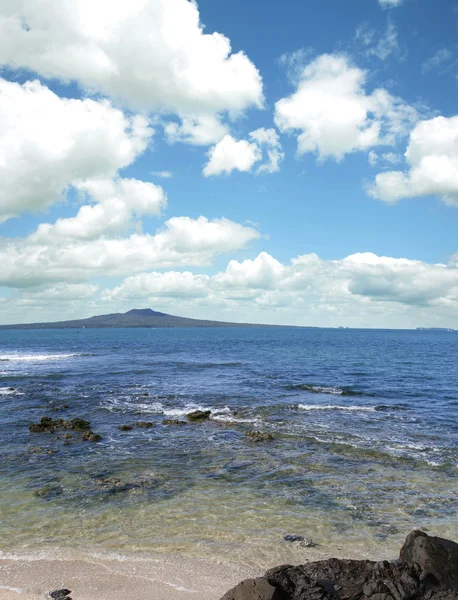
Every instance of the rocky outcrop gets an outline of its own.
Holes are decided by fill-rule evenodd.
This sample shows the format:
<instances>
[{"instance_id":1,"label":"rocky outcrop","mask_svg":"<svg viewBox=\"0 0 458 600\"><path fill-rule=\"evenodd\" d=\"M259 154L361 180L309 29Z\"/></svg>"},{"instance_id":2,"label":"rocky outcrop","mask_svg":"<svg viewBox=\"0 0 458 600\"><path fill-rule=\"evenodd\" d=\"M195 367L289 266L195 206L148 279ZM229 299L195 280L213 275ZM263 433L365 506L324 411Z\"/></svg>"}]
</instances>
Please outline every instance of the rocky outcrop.
<instances>
[{"instance_id":1,"label":"rocky outcrop","mask_svg":"<svg viewBox=\"0 0 458 600\"><path fill-rule=\"evenodd\" d=\"M420 531L414 531L408 536L400 554L400 560L391 562L385 561L378 562L363 560L328 559L297 566L285 565L269 569L262 578L245 580L224 595L221 600L458 600L458 544L441 538L431 537Z\"/></svg>"},{"instance_id":2,"label":"rocky outcrop","mask_svg":"<svg viewBox=\"0 0 458 600\"><path fill-rule=\"evenodd\" d=\"M442 587L449 587L458 586L458 544L449 540L437 537L429 536L425 533L419 530L415 530L407 536L406 541L400 551L400 560L404 562L417 563L422 569L424 578L436 579L435 583Z\"/></svg>"},{"instance_id":3,"label":"rocky outcrop","mask_svg":"<svg viewBox=\"0 0 458 600\"><path fill-rule=\"evenodd\" d=\"M221 600L279 600L278 591L264 578L257 578L255 579L248 579L243 581L237 586L225 594Z\"/></svg>"},{"instance_id":4,"label":"rocky outcrop","mask_svg":"<svg viewBox=\"0 0 458 600\"><path fill-rule=\"evenodd\" d=\"M186 415L188 420L191 422L199 422L209 420L211 415L211 410L205 411L196 410Z\"/></svg>"}]
</instances>

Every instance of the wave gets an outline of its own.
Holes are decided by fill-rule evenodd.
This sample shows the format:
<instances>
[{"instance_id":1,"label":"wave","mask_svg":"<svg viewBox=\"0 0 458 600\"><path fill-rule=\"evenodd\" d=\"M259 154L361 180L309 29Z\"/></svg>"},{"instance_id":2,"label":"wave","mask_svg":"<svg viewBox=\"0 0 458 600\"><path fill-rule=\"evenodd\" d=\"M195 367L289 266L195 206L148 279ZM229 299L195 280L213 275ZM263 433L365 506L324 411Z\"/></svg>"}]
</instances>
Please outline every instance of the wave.
<instances>
[{"instance_id":1,"label":"wave","mask_svg":"<svg viewBox=\"0 0 458 600\"><path fill-rule=\"evenodd\" d=\"M356 412L358 411L363 412L376 412L378 407L372 406L357 406L355 405L351 406L337 405L303 404L298 404L299 409L308 411L317 410L323 411L328 410L336 410Z\"/></svg>"},{"instance_id":2,"label":"wave","mask_svg":"<svg viewBox=\"0 0 458 600\"><path fill-rule=\"evenodd\" d=\"M18 391L17 389L9 387L1 387L0 390L0 396L19 395L23 395L23 393Z\"/></svg>"},{"instance_id":3,"label":"wave","mask_svg":"<svg viewBox=\"0 0 458 600\"><path fill-rule=\"evenodd\" d=\"M292 385L285 386L285 389L297 391L306 391L310 393L321 394L335 395L342 396L365 396L372 395L361 391L354 390L348 387L329 386L320 386L308 384L294 384Z\"/></svg>"},{"instance_id":4,"label":"wave","mask_svg":"<svg viewBox=\"0 0 458 600\"><path fill-rule=\"evenodd\" d=\"M219 408L213 408L210 406L204 406L192 403L190 403L183 407L177 408L163 409L163 414L172 417L176 417L185 416L191 412L196 411L211 411L212 418L218 417L232 413L229 407Z\"/></svg>"},{"instance_id":5,"label":"wave","mask_svg":"<svg viewBox=\"0 0 458 600\"><path fill-rule=\"evenodd\" d=\"M5 362L28 362L54 360L62 360L75 357L81 355L76 353L70 353L66 354L0 354L0 361Z\"/></svg>"}]
</instances>

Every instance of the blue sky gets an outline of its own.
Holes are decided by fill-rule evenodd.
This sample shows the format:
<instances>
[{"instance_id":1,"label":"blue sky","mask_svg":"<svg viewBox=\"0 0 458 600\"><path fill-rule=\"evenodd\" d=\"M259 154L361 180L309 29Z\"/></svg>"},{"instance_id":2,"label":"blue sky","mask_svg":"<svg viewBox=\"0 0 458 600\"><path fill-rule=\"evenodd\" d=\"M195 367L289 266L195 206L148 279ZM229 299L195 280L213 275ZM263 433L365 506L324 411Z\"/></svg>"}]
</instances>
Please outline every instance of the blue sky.
<instances>
[{"instance_id":1,"label":"blue sky","mask_svg":"<svg viewBox=\"0 0 458 600\"><path fill-rule=\"evenodd\" d=\"M284 324L368 327L458 326L458 3L447 0L339 0L267 2L162 0L98 0L51 0L44 9L40 2L0 0L0 182L0 322L7 323L74 318L147 306L182 316Z\"/></svg>"}]
</instances>

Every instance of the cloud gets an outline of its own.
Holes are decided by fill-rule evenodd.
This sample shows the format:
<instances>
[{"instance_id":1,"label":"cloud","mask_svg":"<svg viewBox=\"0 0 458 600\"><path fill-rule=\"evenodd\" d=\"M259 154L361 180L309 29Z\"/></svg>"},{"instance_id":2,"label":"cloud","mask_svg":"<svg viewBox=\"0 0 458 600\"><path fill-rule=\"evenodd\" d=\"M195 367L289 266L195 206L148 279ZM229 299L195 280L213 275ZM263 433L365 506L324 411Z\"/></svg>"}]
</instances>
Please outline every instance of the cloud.
<instances>
[{"instance_id":1,"label":"cloud","mask_svg":"<svg viewBox=\"0 0 458 600\"><path fill-rule=\"evenodd\" d=\"M172 144L179 142L198 146L215 144L220 141L223 137L229 133L228 127L222 124L220 118L214 115L205 115L194 118L182 117L180 126L177 122L169 122L164 127L165 134L168 142Z\"/></svg>"},{"instance_id":2,"label":"cloud","mask_svg":"<svg viewBox=\"0 0 458 600\"><path fill-rule=\"evenodd\" d=\"M320 56L305 67L295 92L290 96L279 100L275 106L275 123L282 132L298 132L298 155L315 151L321 161L331 157L340 162L345 154L357 151L366 151L378 145L391 145L408 132L418 117L415 110L380 87L368 95L365 90L366 76L365 71L351 64L347 56L326 54Z\"/></svg>"},{"instance_id":3,"label":"cloud","mask_svg":"<svg viewBox=\"0 0 458 600\"><path fill-rule=\"evenodd\" d=\"M279 170L279 163L283 160L284 156L277 132L273 129L260 128L248 134L251 141L234 139L231 135L227 135L208 152L209 160L202 172L207 177L230 173L235 170L243 172L250 172L255 164L263 160L263 149L267 154L267 161L258 167L257 173L272 173Z\"/></svg>"},{"instance_id":4,"label":"cloud","mask_svg":"<svg viewBox=\"0 0 458 600\"><path fill-rule=\"evenodd\" d=\"M31 287L54 282L84 282L97 275L114 276L140 272L150 269L209 265L215 256L245 247L249 242L259 238L260 234L254 229L223 218L210 220L204 217L193 219L186 217L175 217L167 220L163 228L154 235L134 233L128 237L103 237L88 240L81 232L78 214L74 219L59 219L54 226L44 225L26 239L0 239L0 262L3 266L0 275L0 286L21 287ZM68 230L72 231L73 238L68 235Z\"/></svg>"},{"instance_id":5,"label":"cloud","mask_svg":"<svg viewBox=\"0 0 458 600\"><path fill-rule=\"evenodd\" d=\"M168 179L173 177L173 172L164 170L165 171L152 171L151 174L152 175L156 177Z\"/></svg>"},{"instance_id":6,"label":"cloud","mask_svg":"<svg viewBox=\"0 0 458 600\"><path fill-rule=\"evenodd\" d=\"M383 9L387 9L394 8L401 6L403 2L403 0L378 0L380 5Z\"/></svg>"},{"instance_id":7,"label":"cloud","mask_svg":"<svg viewBox=\"0 0 458 600\"><path fill-rule=\"evenodd\" d=\"M68 186L90 178L114 176L118 170L131 164L146 148L153 133L144 117L137 115L128 117L119 110L113 108L108 101L80 100L61 98L37 81L28 82L23 85L6 81L0 78L0 197L0 223L23 212L41 210L63 199L64 192Z\"/></svg>"},{"instance_id":8,"label":"cloud","mask_svg":"<svg viewBox=\"0 0 458 600\"><path fill-rule=\"evenodd\" d=\"M399 46L397 30L391 20L388 20L387 28L385 34L379 37L376 42L376 32L368 29L365 25L358 28L356 34L356 38L362 42L367 47L364 53L366 57L374 56L383 61L387 60L390 56L399 50Z\"/></svg>"},{"instance_id":9,"label":"cloud","mask_svg":"<svg viewBox=\"0 0 458 600\"><path fill-rule=\"evenodd\" d=\"M227 111L242 111L251 106L261 107L263 103L262 80L258 70L243 52L232 53L230 40L221 33L204 33L196 3L186 0L99 0L48 0L44 3L17 0L0 3L0 64L13 69L26 68L44 77L77 82L90 93L100 93L122 102L134 110L157 111L182 114L214 114Z\"/></svg>"},{"instance_id":10,"label":"cloud","mask_svg":"<svg viewBox=\"0 0 458 600\"><path fill-rule=\"evenodd\" d=\"M94 240L103 236L112 236L121 234L132 228L141 229L141 222L134 222L134 217L138 218L148 215L160 215L167 202L166 196L162 188L151 183L130 179L117 178L113 180L102 179L98 180L87 180L75 185L76 189L84 193L87 199L95 203L82 206L75 217L65 218L59 218L54 224L44 223L40 224L36 232L29 237L29 242L47 244L54 240L68 241L73 240Z\"/></svg>"},{"instance_id":11,"label":"cloud","mask_svg":"<svg viewBox=\"0 0 458 600\"><path fill-rule=\"evenodd\" d=\"M453 59L453 53L449 49L443 48L435 52L435 54L425 61L422 65L422 72L426 73L430 71L438 71L443 64L449 62Z\"/></svg>"},{"instance_id":12,"label":"cloud","mask_svg":"<svg viewBox=\"0 0 458 600\"><path fill-rule=\"evenodd\" d=\"M226 135L220 142L210 149L208 154L209 160L203 169L203 173L205 177L226 174L230 174L234 169L243 172L249 172L255 163L261 160L262 155L258 145L255 143L251 143L245 140L236 140L230 135Z\"/></svg>"},{"instance_id":13,"label":"cloud","mask_svg":"<svg viewBox=\"0 0 458 600\"><path fill-rule=\"evenodd\" d=\"M419 196L436 195L442 198L444 202L450 205L458 206L458 116L447 118L441 116L418 123L411 134L405 157L409 167L408 171L390 171L376 175L375 181L369 188L370 195L386 202L392 203L404 198Z\"/></svg>"},{"instance_id":14,"label":"cloud","mask_svg":"<svg viewBox=\"0 0 458 600\"><path fill-rule=\"evenodd\" d=\"M195 275L189 272L143 273L128 278L108 294L111 299L147 298L156 296L185 297L202 297L214 294L231 298L236 290L240 298L246 295L250 297L261 298L265 292L311 296L317 295L330 301L348 300L354 295L375 302L391 302L410 305L430 305L445 296L458 302L458 270L455 265L431 264L409 259L378 256L372 253L358 253L339 260L322 260L315 254L302 255L291 260L290 264L282 264L266 252L262 252L254 259L241 262L231 260L225 270L213 276Z\"/></svg>"},{"instance_id":15,"label":"cloud","mask_svg":"<svg viewBox=\"0 0 458 600\"><path fill-rule=\"evenodd\" d=\"M177 271L140 273L129 277L113 289L100 292L99 303L103 306L126 308L148 305L177 314L183 314L197 317L258 322L334 325L415 327L426 323L449 327L451 322L458 323L458 267L452 260L449 265L425 263L421 261L380 256L370 253L357 253L338 260L322 260L315 254L300 255L287 263L281 263L266 252L261 252L255 259L240 261L231 260L224 271L211 276Z\"/></svg>"},{"instance_id":16,"label":"cloud","mask_svg":"<svg viewBox=\"0 0 458 600\"><path fill-rule=\"evenodd\" d=\"M250 139L256 142L260 148L264 148L266 150L268 158L268 162L260 165L257 172L260 173L271 173L279 171L279 164L284 158L284 152L282 151L282 147L280 143L278 133L273 129L259 128L249 134Z\"/></svg>"}]
</instances>

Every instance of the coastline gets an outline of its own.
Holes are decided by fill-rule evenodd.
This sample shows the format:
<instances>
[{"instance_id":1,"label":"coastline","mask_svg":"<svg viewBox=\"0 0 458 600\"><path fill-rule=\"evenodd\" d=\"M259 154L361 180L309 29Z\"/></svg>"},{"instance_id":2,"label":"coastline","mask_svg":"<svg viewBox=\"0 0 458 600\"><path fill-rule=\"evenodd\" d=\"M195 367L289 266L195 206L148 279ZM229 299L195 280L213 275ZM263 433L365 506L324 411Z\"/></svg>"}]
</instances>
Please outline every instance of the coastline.
<instances>
[{"instance_id":1,"label":"coastline","mask_svg":"<svg viewBox=\"0 0 458 600\"><path fill-rule=\"evenodd\" d=\"M72 590L72 600L153 600L219 600L224 593L243 579L261 576L267 569L282 563L298 564L331 558L349 558L348 553L343 549L333 552L329 547L301 548L296 544L287 545L279 561L270 561L263 565L241 564L218 559L213 560L175 555L136 553L125 555L113 553L85 553L55 548L52 552L18 553L0 553L0 600L41 600L49 596L50 591L66 588ZM382 551L371 556L362 549L351 553L353 558L381 559L397 557Z\"/></svg>"},{"instance_id":2,"label":"coastline","mask_svg":"<svg viewBox=\"0 0 458 600\"><path fill-rule=\"evenodd\" d=\"M0 554L0 600L41 600L48 597L51 591L66 588L72 590L71 597L75 600L153 600L219 600L224 593L243 579L261 576L263 572L275 564L269 564L259 567L222 561L173 555L142 554L138 555L95 554L72 553L55 549L52 553L16 554ZM334 557L339 558L343 557L316 549L302 549L302 563Z\"/></svg>"}]
</instances>

